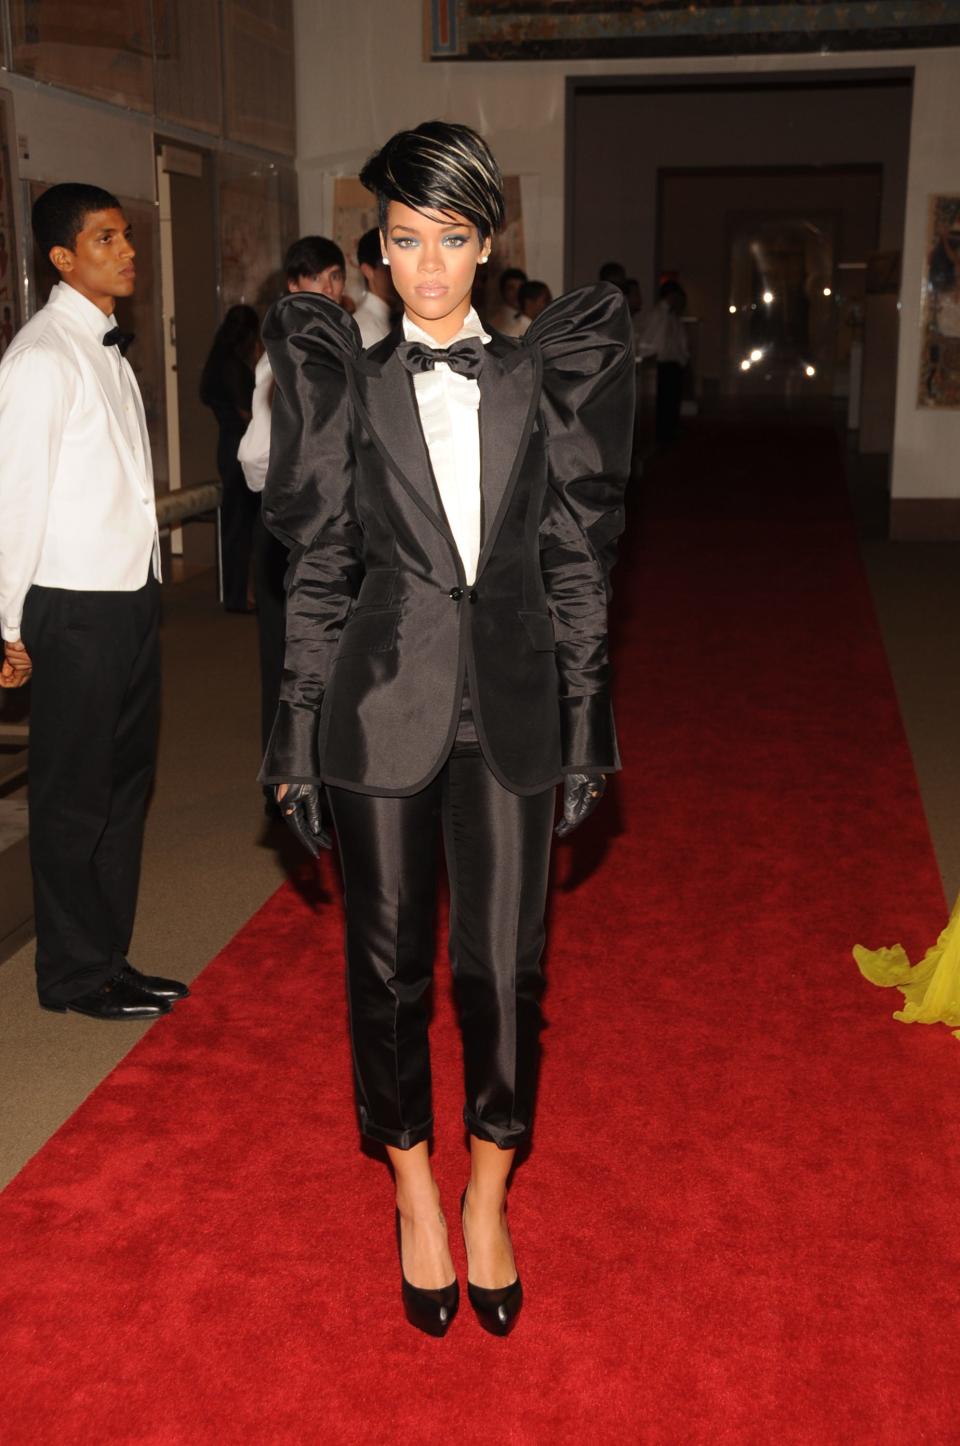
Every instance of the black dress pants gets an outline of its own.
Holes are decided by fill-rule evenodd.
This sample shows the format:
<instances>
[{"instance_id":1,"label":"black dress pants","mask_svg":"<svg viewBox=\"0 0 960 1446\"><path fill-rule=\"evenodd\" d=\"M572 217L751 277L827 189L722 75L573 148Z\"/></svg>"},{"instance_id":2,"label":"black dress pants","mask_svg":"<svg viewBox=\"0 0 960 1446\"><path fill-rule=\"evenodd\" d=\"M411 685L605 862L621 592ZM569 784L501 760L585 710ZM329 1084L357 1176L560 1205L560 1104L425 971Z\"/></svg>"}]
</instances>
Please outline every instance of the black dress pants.
<instances>
[{"instance_id":1,"label":"black dress pants","mask_svg":"<svg viewBox=\"0 0 960 1446\"><path fill-rule=\"evenodd\" d=\"M101 985L124 963L132 934L139 878L145 810L154 770L159 714L159 587L153 577L136 592L84 592L33 586L25 601L21 636L35 666L31 683L28 808L37 946L38 992L42 1001L61 1005Z\"/></svg>"},{"instance_id":2,"label":"black dress pants","mask_svg":"<svg viewBox=\"0 0 960 1446\"><path fill-rule=\"evenodd\" d=\"M464 741L462 735L439 775L420 793L407 797L377 797L332 787L328 789L340 851L346 896L348 997L360 1126L366 1136L405 1150L431 1135L432 1116L427 1007L435 944L434 920L439 835L442 830L451 895L449 948L464 1048L466 1104L463 1117L471 1134L509 1149L525 1138L531 1124L538 1061L545 908L555 789L524 797L506 790L491 773L476 743Z\"/></svg>"},{"instance_id":3,"label":"black dress pants","mask_svg":"<svg viewBox=\"0 0 960 1446\"><path fill-rule=\"evenodd\" d=\"M283 666L285 638L285 577L288 561L288 552L281 542L268 531L258 513L255 522L253 543L261 686L261 717L262 751L266 751L278 707Z\"/></svg>"},{"instance_id":4,"label":"black dress pants","mask_svg":"<svg viewBox=\"0 0 960 1446\"><path fill-rule=\"evenodd\" d=\"M660 362L657 366L657 385L655 423L655 435L658 442L665 443L677 440L683 395L684 365L674 362Z\"/></svg>"},{"instance_id":5,"label":"black dress pants","mask_svg":"<svg viewBox=\"0 0 960 1446\"><path fill-rule=\"evenodd\" d=\"M218 469L223 488L220 509L220 549L222 574L223 606L230 611L246 612L254 524L260 509L260 497L248 488L237 455L240 436L222 435L218 451Z\"/></svg>"}]
</instances>

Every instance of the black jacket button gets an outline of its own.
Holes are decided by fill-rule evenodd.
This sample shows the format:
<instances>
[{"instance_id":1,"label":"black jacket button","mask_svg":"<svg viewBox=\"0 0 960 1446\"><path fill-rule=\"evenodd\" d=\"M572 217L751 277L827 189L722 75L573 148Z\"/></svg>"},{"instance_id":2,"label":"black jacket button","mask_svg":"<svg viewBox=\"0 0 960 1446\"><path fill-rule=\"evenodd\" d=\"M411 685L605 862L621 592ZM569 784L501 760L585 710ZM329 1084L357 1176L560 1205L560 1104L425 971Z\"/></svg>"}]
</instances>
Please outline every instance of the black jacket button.
<instances>
[{"instance_id":1,"label":"black jacket button","mask_svg":"<svg viewBox=\"0 0 960 1446\"><path fill-rule=\"evenodd\" d=\"M450 598L455 601L460 601L464 595L464 590L460 587L455 587L449 591Z\"/></svg>"},{"instance_id":2,"label":"black jacket button","mask_svg":"<svg viewBox=\"0 0 960 1446\"><path fill-rule=\"evenodd\" d=\"M476 603L478 599L477 593L475 589L471 589L469 593L469 602L472 604Z\"/></svg>"}]
</instances>

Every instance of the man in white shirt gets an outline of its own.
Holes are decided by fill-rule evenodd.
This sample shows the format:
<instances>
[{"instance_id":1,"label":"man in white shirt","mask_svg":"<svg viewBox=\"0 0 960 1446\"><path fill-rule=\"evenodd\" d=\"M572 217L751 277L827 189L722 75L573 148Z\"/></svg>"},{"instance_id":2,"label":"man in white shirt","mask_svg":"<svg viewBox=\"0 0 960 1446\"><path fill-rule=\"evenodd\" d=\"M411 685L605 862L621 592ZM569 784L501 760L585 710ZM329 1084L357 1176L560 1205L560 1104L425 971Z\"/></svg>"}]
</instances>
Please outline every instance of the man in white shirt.
<instances>
[{"instance_id":1,"label":"man in white shirt","mask_svg":"<svg viewBox=\"0 0 960 1446\"><path fill-rule=\"evenodd\" d=\"M642 329L636 337L635 352L638 361L655 355L657 363L657 388L655 433L657 442L666 444L676 440L681 409L684 377L689 361L689 348L685 328L681 319L686 303L686 296L681 285L675 279L662 283L658 301Z\"/></svg>"},{"instance_id":2,"label":"man in white shirt","mask_svg":"<svg viewBox=\"0 0 960 1446\"><path fill-rule=\"evenodd\" d=\"M97 187L69 184L50 187L33 206L36 243L61 275L46 306L19 332L0 364L0 615L4 648L0 684L18 688L32 675L29 747L29 810L40 1004L55 1012L75 1011L101 1020L150 1019L165 1013L190 991L178 981L143 976L126 959L134 921L146 801L153 777L159 710L159 551L149 439L136 378L124 354L132 338L115 325L114 302L134 291L135 270L130 228L115 197Z\"/></svg>"},{"instance_id":3,"label":"man in white shirt","mask_svg":"<svg viewBox=\"0 0 960 1446\"><path fill-rule=\"evenodd\" d=\"M254 560L261 681L262 746L265 751L277 709L283 663L284 639L284 581L287 564L287 550L264 526L259 516L254 529ZM283 262L288 293L309 292L326 296L341 305L346 278L344 254L336 243L324 236L304 236L291 243ZM270 455L271 413L274 379L266 351L257 363L251 420L238 449L238 457L249 489L258 494L264 489ZM271 790L267 790L267 813L275 813Z\"/></svg>"},{"instance_id":4,"label":"man in white shirt","mask_svg":"<svg viewBox=\"0 0 960 1446\"><path fill-rule=\"evenodd\" d=\"M362 236L357 247L357 263L365 282L366 290L354 313L354 318L360 330L363 348L368 349L384 338L391 331L393 314L399 307L399 300L394 289L389 268L383 262L381 241L378 229L374 227Z\"/></svg>"}]
</instances>

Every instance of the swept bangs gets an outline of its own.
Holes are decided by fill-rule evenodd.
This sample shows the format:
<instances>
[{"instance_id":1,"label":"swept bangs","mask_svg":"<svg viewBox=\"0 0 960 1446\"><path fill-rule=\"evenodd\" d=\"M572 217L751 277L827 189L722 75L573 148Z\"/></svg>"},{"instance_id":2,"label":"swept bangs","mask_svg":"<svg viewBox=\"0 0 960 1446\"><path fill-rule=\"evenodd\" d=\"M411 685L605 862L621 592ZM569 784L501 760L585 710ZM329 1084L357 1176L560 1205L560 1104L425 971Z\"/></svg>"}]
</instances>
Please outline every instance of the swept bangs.
<instances>
[{"instance_id":1,"label":"swept bangs","mask_svg":"<svg viewBox=\"0 0 960 1446\"><path fill-rule=\"evenodd\" d=\"M397 201L417 211L464 217L476 227L483 241L502 228L505 220L502 174L486 142L471 128L453 123L434 121L421 124L415 130L398 132L377 152L369 158L360 175L361 183L378 198L380 229L385 232L388 202Z\"/></svg>"}]
</instances>

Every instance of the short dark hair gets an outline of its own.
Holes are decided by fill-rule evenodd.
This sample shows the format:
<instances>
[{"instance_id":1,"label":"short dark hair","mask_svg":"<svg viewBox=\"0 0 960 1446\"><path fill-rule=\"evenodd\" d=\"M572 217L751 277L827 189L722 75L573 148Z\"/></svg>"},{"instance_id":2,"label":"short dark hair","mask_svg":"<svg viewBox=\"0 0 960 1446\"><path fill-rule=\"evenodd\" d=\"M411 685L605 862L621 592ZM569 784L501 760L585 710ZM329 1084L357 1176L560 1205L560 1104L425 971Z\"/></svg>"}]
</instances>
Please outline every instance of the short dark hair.
<instances>
[{"instance_id":1,"label":"short dark hair","mask_svg":"<svg viewBox=\"0 0 960 1446\"><path fill-rule=\"evenodd\" d=\"M363 234L357 245L357 263L360 267L367 265L374 268L383 264L382 244L378 227L374 227Z\"/></svg>"},{"instance_id":2,"label":"short dark hair","mask_svg":"<svg viewBox=\"0 0 960 1446\"><path fill-rule=\"evenodd\" d=\"M659 289L659 299L665 299L672 295L677 295L686 296L684 289L680 283L674 279L668 279L662 283Z\"/></svg>"},{"instance_id":3,"label":"short dark hair","mask_svg":"<svg viewBox=\"0 0 960 1446\"><path fill-rule=\"evenodd\" d=\"M287 279L293 281L303 277L314 278L331 267L338 266L345 271L345 259L341 248L329 238L317 235L307 235L299 238L290 245L284 259L284 268Z\"/></svg>"},{"instance_id":4,"label":"short dark hair","mask_svg":"<svg viewBox=\"0 0 960 1446\"><path fill-rule=\"evenodd\" d=\"M600 267L598 275L599 280L611 282L616 285L622 285L626 279L626 271L622 263L610 261Z\"/></svg>"},{"instance_id":5,"label":"short dark hair","mask_svg":"<svg viewBox=\"0 0 960 1446\"><path fill-rule=\"evenodd\" d=\"M522 269L515 267L507 267L500 274L498 280L498 285L500 290L501 296L505 296L507 284L517 281L522 284L527 282L527 275Z\"/></svg>"},{"instance_id":6,"label":"short dark hair","mask_svg":"<svg viewBox=\"0 0 960 1446\"><path fill-rule=\"evenodd\" d=\"M502 174L487 143L468 126L440 121L428 121L413 130L398 132L377 152L369 157L360 175L361 183L377 197L380 229L385 233L389 201L397 201L421 212L430 211L444 215L461 215L474 225L483 241L504 226L505 214Z\"/></svg>"},{"instance_id":7,"label":"short dark hair","mask_svg":"<svg viewBox=\"0 0 960 1446\"><path fill-rule=\"evenodd\" d=\"M86 218L89 214L110 209L122 209L119 201L114 195L99 187L81 183L60 183L50 187L39 196L32 208L31 223L38 249L47 257L55 245L74 250L77 235L84 229Z\"/></svg>"},{"instance_id":8,"label":"short dark hair","mask_svg":"<svg viewBox=\"0 0 960 1446\"><path fill-rule=\"evenodd\" d=\"M535 301L549 291L547 284L537 280L530 280L524 282L519 288L517 300L519 309L521 312L528 301Z\"/></svg>"}]
</instances>

